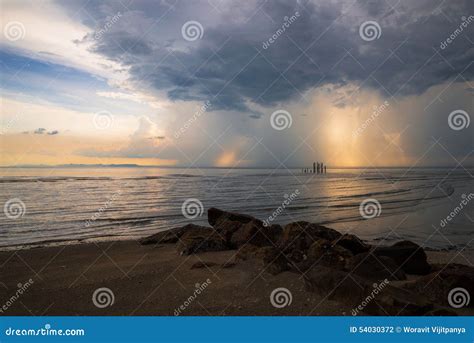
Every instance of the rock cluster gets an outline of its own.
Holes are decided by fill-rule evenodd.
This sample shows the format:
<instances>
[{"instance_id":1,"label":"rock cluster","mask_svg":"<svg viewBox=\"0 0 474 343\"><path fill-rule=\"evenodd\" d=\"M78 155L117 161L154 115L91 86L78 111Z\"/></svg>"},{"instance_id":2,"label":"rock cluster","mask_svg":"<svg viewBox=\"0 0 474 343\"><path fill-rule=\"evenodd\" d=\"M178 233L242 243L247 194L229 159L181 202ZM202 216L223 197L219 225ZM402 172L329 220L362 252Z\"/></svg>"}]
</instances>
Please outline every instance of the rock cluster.
<instances>
[{"instance_id":1,"label":"rock cluster","mask_svg":"<svg viewBox=\"0 0 474 343\"><path fill-rule=\"evenodd\" d=\"M352 234L344 234L322 225L301 221L290 223L282 227L278 225L265 226L262 221L247 215L224 211L216 208L208 209L209 228L192 224L158 233L140 240L141 245L175 243L181 256L211 251L236 250L235 261L253 259L261 261L266 271L274 275L286 271L294 272L303 276L307 290L318 294L329 299L343 301L356 307L362 303L366 304L363 309L364 313L382 315L436 315L437 313L454 314L447 306L448 292L455 287L463 287L474 295L474 268L452 264L444 266L430 266L425 252L422 247L410 241L402 241L389 246L371 246ZM378 292L374 292L374 288L383 283L384 287ZM407 281L407 275L418 275L414 280ZM375 297L367 301L370 296ZM204 266L193 266L199 268Z\"/></svg>"}]
</instances>

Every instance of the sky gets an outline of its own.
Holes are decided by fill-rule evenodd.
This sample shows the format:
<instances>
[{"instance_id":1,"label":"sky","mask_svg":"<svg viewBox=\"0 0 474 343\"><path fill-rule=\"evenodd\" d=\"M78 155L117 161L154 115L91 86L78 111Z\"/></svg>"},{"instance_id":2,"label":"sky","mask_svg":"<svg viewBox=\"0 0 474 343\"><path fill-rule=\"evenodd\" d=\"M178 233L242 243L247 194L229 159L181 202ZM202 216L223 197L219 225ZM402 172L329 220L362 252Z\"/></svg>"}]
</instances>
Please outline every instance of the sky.
<instances>
[{"instance_id":1,"label":"sky","mask_svg":"<svg viewBox=\"0 0 474 343\"><path fill-rule=\"evenodd\" d=\"M471 0L323 1L133 0L101 1L1 0L0 80L1 112L0 165L7 166L33 164L128 164L197 167L261 167L284 168L309 166L314 161L324 161L329 167L432 166L474 166L474 123L470 123L474 110L474 4Z\"/></svg>"}]
</instances>

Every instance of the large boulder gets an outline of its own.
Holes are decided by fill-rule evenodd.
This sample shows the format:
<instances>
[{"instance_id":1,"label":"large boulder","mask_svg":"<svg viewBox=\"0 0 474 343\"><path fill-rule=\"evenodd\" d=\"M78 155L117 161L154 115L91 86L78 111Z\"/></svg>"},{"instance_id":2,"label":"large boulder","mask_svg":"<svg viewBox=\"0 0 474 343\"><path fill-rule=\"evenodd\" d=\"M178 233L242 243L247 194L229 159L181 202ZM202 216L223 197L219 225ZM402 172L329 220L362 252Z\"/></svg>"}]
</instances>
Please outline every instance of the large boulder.
<instances>
[{"instance_id":1,"label":"large boulder","mask_svg":"<svg viewBox=\"0 0 474 343\"><path fill-rule=\"evenodd\" d=\"M346 270L365 279L372 280L382 280L386 279L391 280L405 280L406 276L403 271L393 259L385 256L376 256L370 253L362 253L357 255L356 255L347 260L346 266Z\"/></svg>"},{"instance_id":2,"label":"large boulder","mask_svg":"<svg viewBox=\"0 0 474 343\"><path fill-rule=\"evenodd\" d=\"M336 244L350 251L355 255L360 253L367 252L370 248L370 246L366 244L356 236L351 234L345 234L333 242Z\"/></svg>"},{"instance_id":3,"label":"large boulder","mask_svg":"<svg viewBox=\"0 0 474 343\"><path fill-rule=\"evenodd\" d=\"M244 223L237 221L231 221L224 217L223 217L219 219L218 219L216 223L214 224L213 228L223 236L226 240L228 244L231 244L231 239L232 235L244 225L246 225Z\"/></svg>"},{"instance_id":4,"label":"large boulder","mask_svg":"<svg viewBox=\"0 0 474 343\"><path fill-rule=\"evenodd\" d=\"M434 309L434 306L425 298L403 289L398 288L390 285L388 280L378 284L370 282L353 274L319 265L312 268L304 274L305 290L319 294L321 297L342 302L346 305L353 307L353 314L364 313L378 315L421 315Z\"/></svg>"},{"instance_id":5,"label":"large boulder","mask_svg":"<svg viewBox=\"0 0 474 343\"><path fill-rule=\"evenodd\" d=\"M287 251L290 250L296 250L305 251L316 241L322 238L330 241L335 240L341 236L341 234L334 230L320 225L302 221L290 223L284 227L279 244L283 250Z\"/></svg>"},{"instance_id":6,"label":"large boulder","mask_svg":"<svg viewBox=\"0 0 474 343\"><path fill-rule=\"evenodd\" d=\"M195 229L201 227L193 224L189 224L182 227L175 228L164 231L161 231L155 234L139 239L139 243L143 245L158 244L172 244L176 243L183 234L187 231Z\"/></svg>"},{"instance_id":7,"label":"large boulder","mask_svg":"<svg viewBox=\"0 0 474 343\"><path fill-rule=\"evenodd\" d=\"M229 248L226 241L224 237L217 232L212 228L195 225L194 224L194 228L183 233L179 239L177 246L178 252L182 255L188 255L196 253L212 251L217 251L228 250Z\"/></svg>"},{"instance_id":8,"label":"large boulder","mask_svg":"<svg viewBox=\"0 0 474 343\"><path fill-rule=\"evenodd\" d=\"M426 296L432 301L439 304L443 304L447 306L451 306L448 299L451 298L451 302L456 306L460 306L465 301L464 307L474 308L474 299L467 303L467 299L474 296L474 267L457 264L449 264L443 266L437 271L421 277L410 283L406 284L405 288ZM456 287L458 290L453 291ZM459 290L463 288L465 291Z\"/></svg>"},{"instance_id":9,"label":"large boulder","mask_svg":"<svg viewBox=\"0 0 474 343\"><path fill-rule=\"evenodd\" d=\"M225 220L229 221L233 221L240 222L244 224L249 222L255 219L254 217L248 215L231 212L226 211L222 210L212 207L212 208L208 209L208 221L210 225L214 227L219 220L222 222Z\"/></svg>"},{"instance_id":10,"label":"large boulder","mask_svg":"<svg viewBox=\"0 0 474 343\"><path fill-rule=\"evenodd\" d=\"M427 256L422 247L410 241L401 241L391 246L385 247L376 247L371 251L377 256L384 256L392 258L407 274L425 275L431 271L431 267L427 261Z\"/></svg>"},{"instance_id":11,"label":"large boulder","mask_svg":"<svg viewBox=\"0 0 474 343\"><path fill-rule=\"evenodd\" d=\"M281 234L282 230L281 226L277 225L272 225L269 227L265 227L261 221L257 220L253 220L239 227L232 235L230 240L231 246L235 247L239 247L245 244L250 244L258 246L275 246Z\"/></svg>"},{"instance_id":12,"label":"large boulder","mask_svg":"<svg viewBox=\"0 0 474 343\"><path fill-rule=\"evenodd\" d=\"M307 257L303 264L298 265L301 268L306 269L314 265L321 265L341 270L345 268L346 261L352 257L352 253L346 249L338 245L334 245L329 241L325 239L320 239L311 245L307 252Z\"/></svg>"}]
</instances>

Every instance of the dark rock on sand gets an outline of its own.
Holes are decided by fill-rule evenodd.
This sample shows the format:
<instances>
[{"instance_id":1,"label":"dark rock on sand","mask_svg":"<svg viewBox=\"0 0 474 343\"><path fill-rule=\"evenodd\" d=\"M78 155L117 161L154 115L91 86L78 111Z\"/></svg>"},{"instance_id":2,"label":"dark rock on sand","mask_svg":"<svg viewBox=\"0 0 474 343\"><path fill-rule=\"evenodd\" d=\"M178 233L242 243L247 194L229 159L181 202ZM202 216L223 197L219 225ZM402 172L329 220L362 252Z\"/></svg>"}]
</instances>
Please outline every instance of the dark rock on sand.
<instances>
[{"instance_id":1,"label":"dark rock on sand","mask_svg":"<svg viewBox=\"0 0 474 343\"><path fill-rule=\"evenodd\" d=\"M229 221L233 221L240 222L244 224L249 222L255 219L254 217L248 215L229 212L212 207L208 211L208 221L210 225L214 227L218 221L219 219L221 222L225 220Z\"/></svg>"},{"instance_id":2,"label":"dark rock on sand","mask_svg":"<svg viewBox=\"0 0 474 343\"><path fill-rule=\"evenodd\" d=\"M448 298L450 291L456 288L463 288L468 292L471 297L474 296L474 268L468 266L457 264L447 264L442 269L421 277L414 281L406 284L405 288L427 296L432 301L439 304L443 304L449 306ZM468 307L474 307L474 301L471 299L470 303L465 305ZM453 301L457 300L453 296ZM463 298L459 298L460 302Z\"/></svg>"},{"instance_id":3,"label":"dark rock on sand","mask_svg":"<svg viewBox=\"0 0 474 343\"><path fill-rule=\"evenodd\" d=\"M180 237L178 242L177 247L178 252L182 255L188 255L196 253L212 251L217 251L228 250L228 246L224 237L211 228L195 225L192 229L188 230Z\"/></svg>"},{"instance_id":4,"label":"dark rock on sand","mask_svg":"<svg viewBox=\"0 0 474 343\"><path fill-rule=\"evenodd\" d=\"M298 221L286 225L283 230L279 244L283 250L287 251L296 249L302 251L306 250L316 241L322 238L332 241L340 237L340 233L332 229L320 225L302 221Z\"/></svg>"},{"instance_id":5,"label":"dark rock on sand","mask_svg":"<svg viewBox=\"0 0 474 343\"><path fill-rule=\"evenodd\" d=\"M410 241L401 241L391 246L385 247L376 247L371 251L377 256L384 256L392 258L407 274L425 275L431 271L431 268L427 261L427 257L422 247Z\"/></svg>"},{"instance_id":6,"label":"dark rock on sand","mask_svg":"<svg viewBox=\"0 0 474 343\"><path fill-rule=\"evenodd\" d=\"M249 260L254 259L261 260L263 264L266 271L273 275L279 274L284 271L290 270L290 262L283 253L276 248L272 246L259 247L255 245L249 244L245 244L240 247L236 255L236 260Z\"/></svg>"},{"instance_id":7,"label":"dark rock on sand","mask_svg":"<svg viewBox=\"0 0 474 343\"><path fill-rule=\"evenodd\" d=\"M362 305L362 311L369 314L390 315L421 315L433 309L433 305L423 297L403 289L388 285L384 287L372 283L356 275L350 274L346 272L323 266L316 266L304 274L305 287L307 291L316 293L331 300L343 302L355 308Z\"/></svg>"},{"instance_id":8,"label":"dark rock on sand","mask_svg":"<svg viewBox=\"0 0 474 343\"><path fill-rule=\"evenodd\" d=\"M241 222L237 221L231 221L224 217L223 217L219 219L218 219L213 228L223 236L226 240L229 245L231 244L231 238L233 234L241 228L245 224Z\"/></svg>"},{"instance_id":9,"label":"dark rock on sand","mask_svg":"<svg viewBox=\"0 0 474 343\"><path fill-rule=\"evenodd\" d=\"M145 237L140 239L139 243L143 245L158 244L172 244L176 243L183 234L187 231L195 229L202 227L197 225L191 224L184 225L186 226L171 229L169 230L159 232L150 236Z\"/></svg>"},{"instance_id":10,"label":"dark rock on sand","mask_svg":"<svg viewBox=\"0 0 474 343\"><path fill-rule=\"evenodd\" d=\"M269 227L265 227L261 221L257 220L253 220L241 226L238 230L233 233L231 237L230 242L233 247L237 247L241 246L245 244L250 244L258 246L264 246L275 245L281 234L282 230L281 226L277 225L273 225Z\"/></svg>"},{"instance_id":11,"label":"dark rock on sand","mask_svg":"<svg viewBox=\"0 0 474 343\"><path fill-rule=\"evenodd\" d=\"M355 255L360 253L367 252L370 248L370 246L365 243L356 236L351 234L344 234L334 242L334 243L343 247L350 251Z\"/></svg>"},{"instance_id":12,"label":"dark rock on sand","mask_svg":"<svg viewBox=\"0 0 474 343\"><path fill-rule=\"evenodd\" d=\"M310 264L311 266L316 264L325 266L341 270L345 268L346 261L352 257L352 253L348 250L338 245L334 245L329 241L325 239L320 239L312 244L308 250L307 254L307 258L305 262L306 265Z\"/></svg>"},{"instance_id":13,"label":"dark rock on sand","mask_svg":"<svg viewBox=\"0 0 474 343\"><path fill-rule=\"evenodd\" d=\"M376 256L371 253L361 253L349 259L346 264L346 270L359 276L369 280L382 280L386 279L391 280L405 280L406 276L403 271L393 259L385 256Z\"/></svg>"}]
</instances>

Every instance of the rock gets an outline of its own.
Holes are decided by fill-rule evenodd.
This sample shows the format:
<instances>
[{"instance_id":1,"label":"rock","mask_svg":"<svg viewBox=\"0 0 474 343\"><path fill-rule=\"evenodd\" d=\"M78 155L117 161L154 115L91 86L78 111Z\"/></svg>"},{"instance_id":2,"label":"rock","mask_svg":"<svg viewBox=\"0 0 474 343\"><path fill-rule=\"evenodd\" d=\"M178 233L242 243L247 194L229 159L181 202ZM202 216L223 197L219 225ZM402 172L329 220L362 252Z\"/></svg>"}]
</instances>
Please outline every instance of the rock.
<instances>
[{"instance_id":1,"label":"rock","mask_svg":"<svg viewBox=\"0 0 474 343\"><path fill-rule=\"evenodd\" d=\"M208 221L210 225L214 227L219 219L222 221L224 220L240 222L244 224L256 219L248 215L224 211L213 207L208 210Z\"/></svg>"},{"instance_id":2,"label":"rock","mask_svg":"<svg viewBox=\"0 0 474 343\"><path fill-rule=\"evenodd\" d=\"M421 277L414 281L406 284L405 288L426 296L435 303L450 306L448 300L450 292L456 288L462 288L466 290L470 297L474 297L474 268L468 266L457 264L448 264L438 271L429 274ZM453 302L458 306L465 298L460 291L456 297L454 292L451 297ZM465 305L470 308L474 307L474 301L471 299L470 303Z\"/></svg>"},{"instance_id":3,"label":"rock","mask_svg":"<svg viewBox=\"0 0 474 343\"><path fill-rule=\"evenodd\" d=\"M250 244L258 246L264 246L275 245L280 236L282 229L279 225L273 225L269 227L264 227L262 222L258 220L253 220L241 226L238 230L233 233L231 237L230 242L233 247L239 247L245 244Z\"/></svg>"},{"instance_id":4,"label":"rock","mask_svg":"<svg viewBox=\"0 0 474 343\"><path fill-rule=\"evenodd\" d=\"M347 260L346 266L346 270L359 276L369 280L382 280L386 279L391 280L406 280L406 275L393 259L385 256L376 256L371 253L361 253Z\"/></svg>"},{"instance_id":5,"label":"rock","mask_svg":"<svg viewBox=\"0 0 474 343\"><path fill-rule=\"evenodd\" d=\"M211 228L194 225L193 229L187 230L180 238L177 247L178 252L182 255L188 255L196 253L211 251L217 251L228 250L228 246L224 237Z\"/></svg>"},{"instance_id":6,"label":"rock","mask_svg":"<svg viewBox=\"0 0 474 343\"><path fill-rule=\"evenodd\" d=\"M233 268L236 264L237 263L231 262L226 262L221 265L223 269Z\"/></svg>"},{"instance_id":7,"label":"rock","mask_svg":"<svg viewBox=\"0 0 474 343\"><path fill-rule=\"evenodd\" d=\"M192 265L190 269L196 269L209 268L218 265L217 263L205 261L198 261Z\"/></svg>"},{"instance_id":8,"label":"rock","mask_svg":"<svg viewBox=\"0 0 474 343\"><path fill-rule=\"evenodd\" d=\"M356 236L351 234L344 234L334 242L334 243L343 247L352 252L352 254L356 255L360 253L367 252L370 248L370 246L366 244L362 241Z\"/></svg>"},{"instance_id":9,"label":"rock","mask_svg":"<svg viewBox=\"0 0 474 343\"><path fill-rule=\"evenodd\" d=\"M427 256L423 249L418 245L410 241L402 241L388 247L376 247L371 251L377 256L384 256L392 258L405 272L409 274L424 275L430 272L431 268L427 261Z\"/></svg>"},{"instance_id":10,"label":"rock","mask_svg":"<svg viewBox=\"0 0 474 343\"><path fill-rule=\"evenodd\" d=\"M279 244L283 250L288 251L294 250L305 251L316 241L322 238L332 241L340 237L340 233L332 229L320 225L302 221L298 221L286 225L283 230Z\"/></svg>"},{"instance_id":11,"label":"rock","mask_svg":"<svg viewBox=\"0 0 474 343\"><path fill-rule=\"evenodd\" d=\"M223 217L219 219L218 219L213 228L218 232L224 236L228 244L231 244L231 239L232 235L244 225L246 225L244 223L237 221L231 221L224 217Z\"/></svg>"},{"instance_id":12,"label":"rock","mask_svg":"<svg viewBox=\"0 0 474 343\"><path fill-rule=\"evenodd\" d=\"M367 282L357 276L351 276L346 272L320 265L316 265L303 275L306 290L318 294L331 300L345 301L348 305L353 306L357 305L366 294L365 290Z\"/></svg>"},{"instance_id":13,"label":"rock","mask_svg":"<svg viewBox=\"0 0 474 343\"><path fill-rule=\"evenodd\" d=\"M353 274L319 265L312 268L304 275L304 279L306 290L316 293L325 298L342 302L346 305L353 307L354 311L382 315L421 315L433 309L433 305L426 299L411 292L389 285L388 282L378 284L374 284Z\"/></svg>"},{"instance_id":14,"label":"rock","mask_svg":"<svg viewBox=\"0 0 474 343\"><path fill-rule=\"evenodd\" d=\"M334 245L329 241L325 239L320 239L312 244L308 250L307 254L306 265L310 264L310 267L316 264L325 266L341 270L344 269L347 260L353 256L350 251L338 245Z\"/></svg>"},{"instance_id":15,"label":"rock","mask_svg":"<svg viewBox=\"0 0 474 343\"><path fill-rule=\"evenodd\" d=\"M174 228L169 230L159 232L150 236L139 239L139 243L143 245L156 244L171 244L176 243L179 239L186 231L195 229L201 227L193 224L188 224L183 227Z\"/></svg>"}]
</instances>

